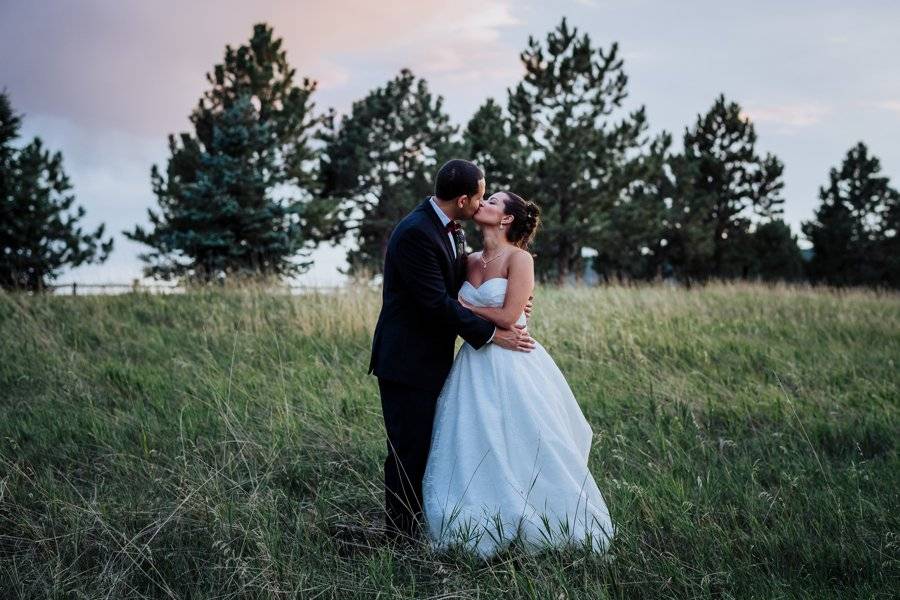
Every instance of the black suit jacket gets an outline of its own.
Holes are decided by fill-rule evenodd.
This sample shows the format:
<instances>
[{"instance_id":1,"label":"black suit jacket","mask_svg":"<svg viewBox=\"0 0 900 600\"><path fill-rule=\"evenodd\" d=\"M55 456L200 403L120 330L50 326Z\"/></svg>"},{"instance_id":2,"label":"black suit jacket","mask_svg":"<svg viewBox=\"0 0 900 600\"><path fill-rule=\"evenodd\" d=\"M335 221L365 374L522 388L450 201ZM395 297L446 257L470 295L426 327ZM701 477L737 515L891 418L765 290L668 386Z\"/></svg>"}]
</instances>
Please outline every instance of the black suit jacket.
<instances>
[{"instance_id":1,"label":"black suit jacket","mask_svg":"<svg viewBox=\"0 0 900 600\"><path fill-rule=\"evenodd\" d=\"M440 390L452 366L455 339L458 334L476 349L484 345L494 332L494 325L458 304L456 297L466 275L466 256L461 255L454 259L449 237L427 198L397 225L391 235L385 257L383 281L383 304L375 329L369 371L380 378L427 390Z\"/></svg>"}]
</instances>

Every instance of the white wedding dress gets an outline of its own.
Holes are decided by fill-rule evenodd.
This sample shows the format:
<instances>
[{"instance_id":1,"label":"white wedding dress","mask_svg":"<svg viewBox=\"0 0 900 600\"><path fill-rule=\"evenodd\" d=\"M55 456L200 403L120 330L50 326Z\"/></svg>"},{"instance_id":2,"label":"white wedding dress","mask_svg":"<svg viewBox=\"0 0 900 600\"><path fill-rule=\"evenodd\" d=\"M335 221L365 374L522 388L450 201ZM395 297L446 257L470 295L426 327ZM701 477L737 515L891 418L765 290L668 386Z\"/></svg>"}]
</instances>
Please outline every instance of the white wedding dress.
<instances>
[{"instance_id":1,"label":"white wedding dress","mask_svg":"<svg viewBox=\"0 0 900 600\"><path fill-rule=\"evenodd\" d=\"M433 547L439 551L458 544L487 559L516 539L528 551L571 545L585 546L599 552L605 551L613 535L613 525L605 502L587 466L592 432L560 370L540 343L529 353L508 350L490 343L477 350L465 342L457 355L437 402L431 446L423 484L423 503L427 531ZM502 307L508 283L506 278L491 278L477 288L466 281L459 294L475 306ZM518 323L525 323L524 313Z\"/></svg>"}]
</instances>

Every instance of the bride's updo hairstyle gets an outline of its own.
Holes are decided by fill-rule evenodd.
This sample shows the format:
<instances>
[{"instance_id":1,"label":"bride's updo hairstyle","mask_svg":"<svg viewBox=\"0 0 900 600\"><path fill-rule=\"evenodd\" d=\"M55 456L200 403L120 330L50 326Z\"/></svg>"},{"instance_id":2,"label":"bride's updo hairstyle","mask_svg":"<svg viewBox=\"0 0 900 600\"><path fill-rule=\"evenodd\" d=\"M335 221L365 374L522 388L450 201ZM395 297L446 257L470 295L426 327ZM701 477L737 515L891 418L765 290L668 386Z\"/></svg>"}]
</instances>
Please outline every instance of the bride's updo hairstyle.
<instances>
[{"instance_id":1,"label":"bride's updo hairstyle","mask_svg":"<svg viewBox=\"0 0 900 600\"><path fill-rule=\"evenodd\" d=\"M505 196L504 207L504 214L515 217L506 230L507 240L519 248L526 249L532 240L540 223L540 208L533 202L527 201L511 191L502 191Z\"/></svg>"}]
</instances>

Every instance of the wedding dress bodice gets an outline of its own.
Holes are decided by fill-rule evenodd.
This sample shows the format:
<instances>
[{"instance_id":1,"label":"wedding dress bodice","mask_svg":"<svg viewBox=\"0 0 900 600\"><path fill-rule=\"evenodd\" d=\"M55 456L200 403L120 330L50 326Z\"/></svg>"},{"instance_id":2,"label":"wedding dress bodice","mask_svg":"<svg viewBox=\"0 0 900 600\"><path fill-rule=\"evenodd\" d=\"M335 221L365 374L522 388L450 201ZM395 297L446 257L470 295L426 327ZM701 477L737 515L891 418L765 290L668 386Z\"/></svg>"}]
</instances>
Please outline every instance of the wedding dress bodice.
<instances>
[{"instance_id":1,"label":"wedding dress bodice","mask_svg":"<svg viewBox=\"0 0 900 600\"><path fill-rule=\"evenodd\" d=\"M481 307L503 307L507 289L508 279L500 277L494 277L484 281L480 286L476 287L467 281L463 283L460 292L464 299L473 305ZM516 323L522 325L526 324L526 319L524 311L519 317Z\"/></svg>"}]
</instances>

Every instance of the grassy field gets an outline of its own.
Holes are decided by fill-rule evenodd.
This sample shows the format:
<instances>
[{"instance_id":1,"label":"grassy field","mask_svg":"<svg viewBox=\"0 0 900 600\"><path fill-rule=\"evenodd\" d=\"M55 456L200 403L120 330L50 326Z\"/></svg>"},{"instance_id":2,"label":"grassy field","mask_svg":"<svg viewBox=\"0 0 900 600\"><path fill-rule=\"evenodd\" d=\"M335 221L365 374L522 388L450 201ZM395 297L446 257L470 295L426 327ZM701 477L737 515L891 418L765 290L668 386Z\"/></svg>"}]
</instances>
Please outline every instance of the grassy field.
<instances>
[{"instance_id":1,"label":"grassy field","mask_svg":"<svg viewBox=\"0 0 900 600\"><path fill-rule=\"evenodd\" d=\"M596 435L590 464L620 531L606 559L569 550L530 557L511 552L485 565L464 556L434 555L424 548L393 549L371 535L381 506L380 468L385 444L376 381L365 374L371 333L380 303L374 290L294 297L251 289L192 293L178 296L34 297L0 294L0 598L607 598L773 598L892 597L900 584L900 295L724 285L692 290L662 288L538 289L532 330L564 371Z\"/></svg>"}]
</instances>

